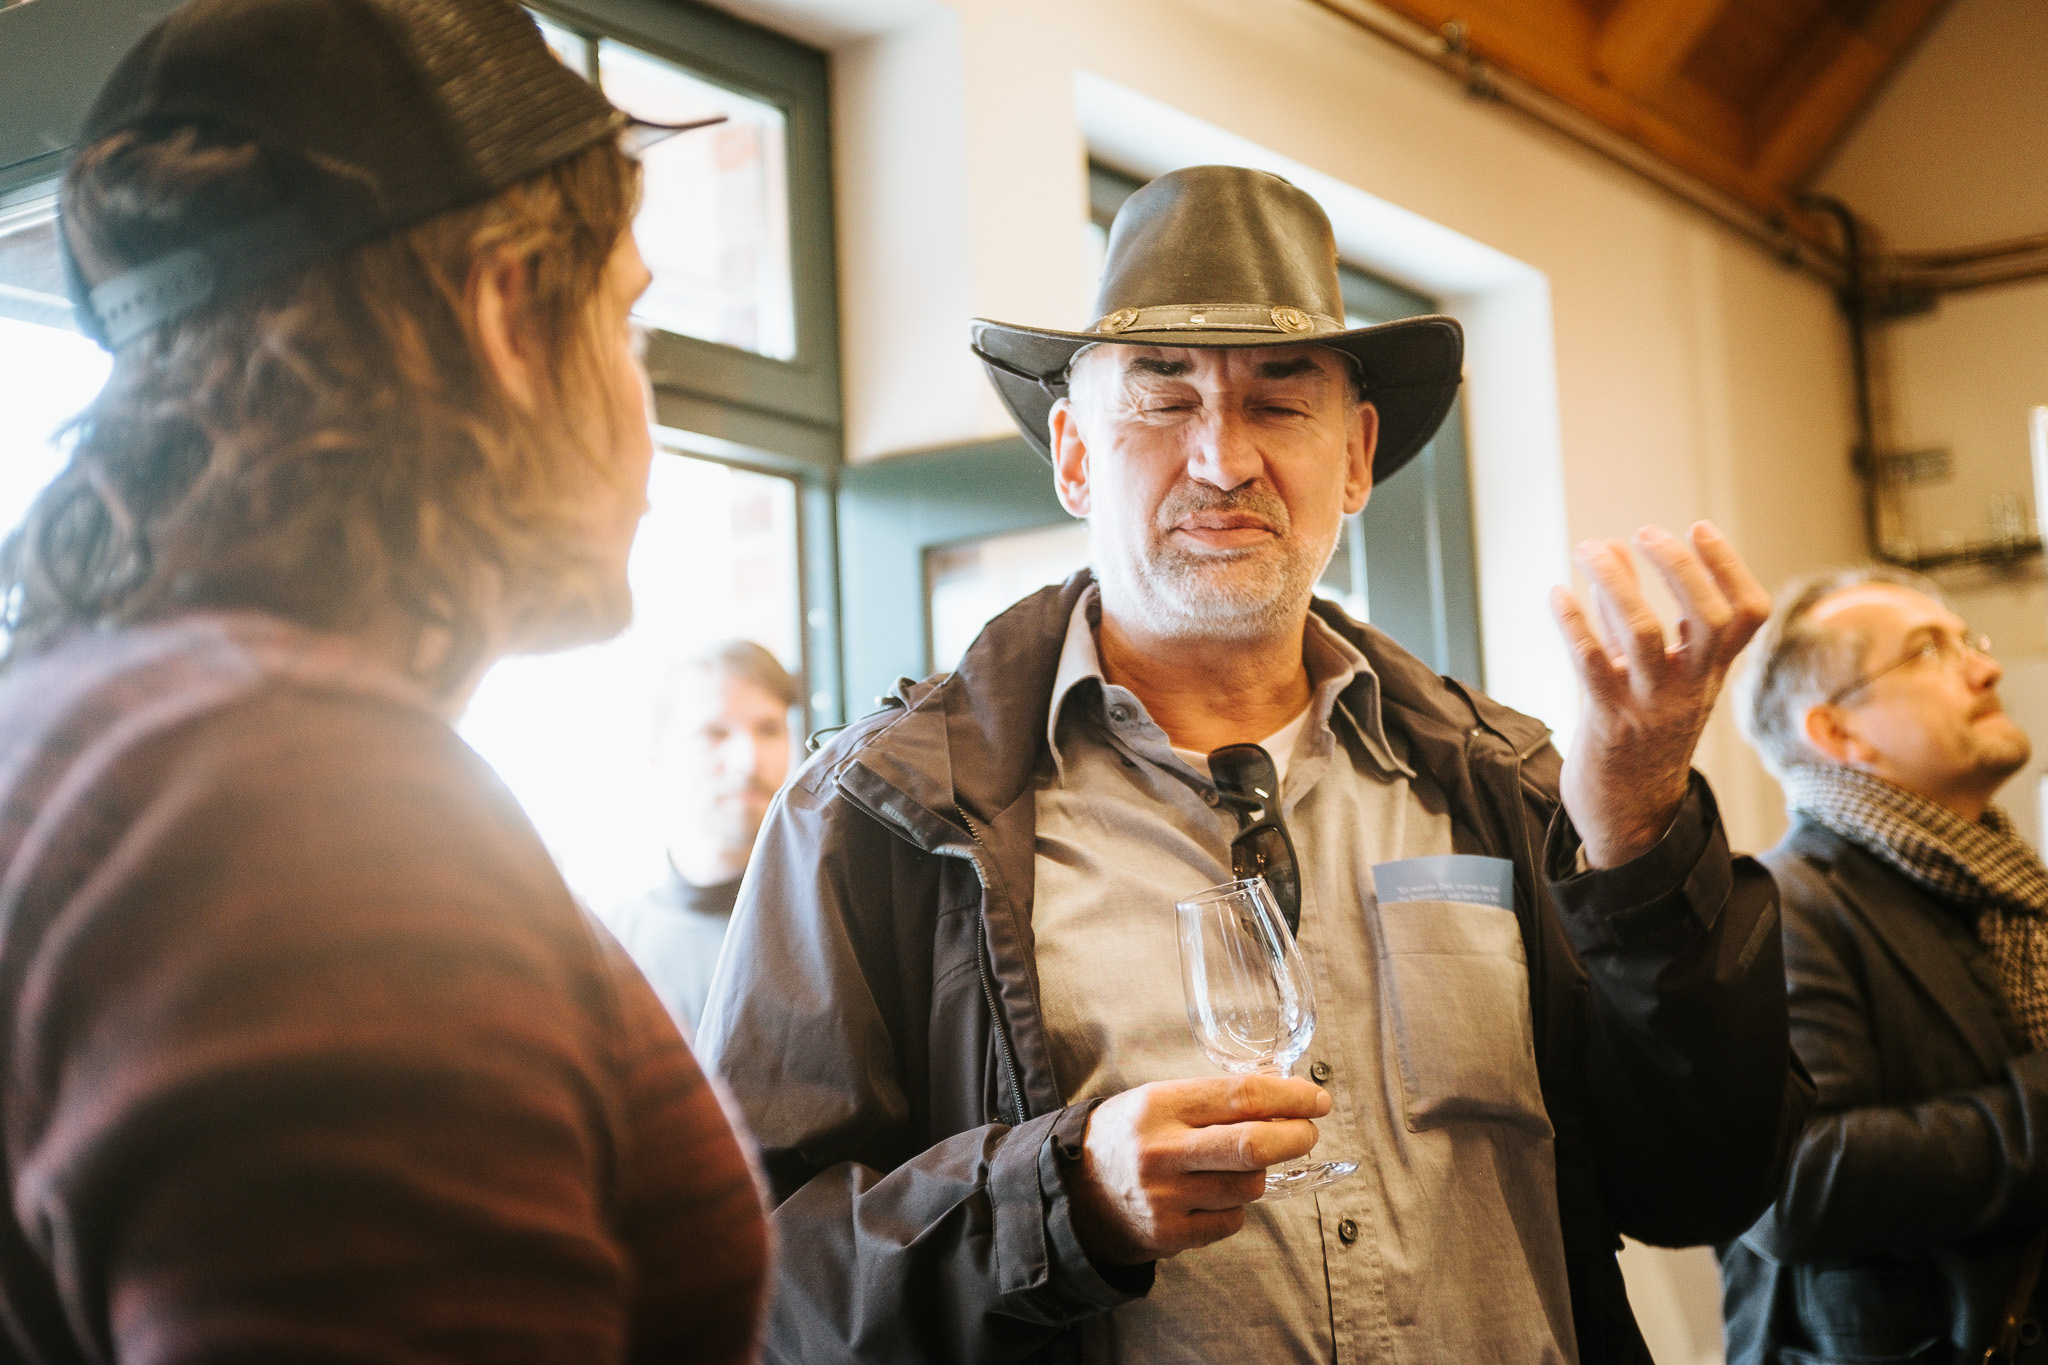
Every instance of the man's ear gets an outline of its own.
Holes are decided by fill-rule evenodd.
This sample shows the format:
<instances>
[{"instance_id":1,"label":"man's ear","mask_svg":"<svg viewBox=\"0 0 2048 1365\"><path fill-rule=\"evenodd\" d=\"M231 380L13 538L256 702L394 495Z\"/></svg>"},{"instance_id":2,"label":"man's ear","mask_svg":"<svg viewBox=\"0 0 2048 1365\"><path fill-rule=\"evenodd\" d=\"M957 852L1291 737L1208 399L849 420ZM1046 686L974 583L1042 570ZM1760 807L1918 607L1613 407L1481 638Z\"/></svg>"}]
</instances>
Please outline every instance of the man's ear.
<instances>
[{"instance_id":1,"label":"man's ear","mask_svg":"<svg viewBox=\"0 0 2048 1365\"><path fill-rule=\"evenodd\" d=\"M1862 766L1876 759L1876 752L1857 734L1849 716L1840 706L1820 702L1808 708L1803 717L1803 733L1809 745L1819 754L1835 763L1847 766Z\"/></svg>"},{"instance_id":2,"label":"man's ear","mask_svg":"<svg viewBox=\"0 0 2048 1365\"><path fill-rule=\"evenodd\" d=\"M1089 480L1088 450L1069 398L1061 397L1054 404L1047 421L1054 469L1056 493L1064 509L1077 518L1085 518L1089 513L1091 504Z\"/></svg>"},{"instance_id":3,"label":"man's ear","mask_svg":"<svg viewBox=\"0 0 2048 1365\"><path fill-rule=\"evenodd\" d=\"M1373 461L1379 434L1379 420L1376 406L1367 401L1356 406L1347 439L1347 467L1344 488L1344 510L1347 515L1359 512L1368 502L1373 486Z\"/></svg>"},{"instance_id":4,"label":"man's ear","mask_svg":"<svg viewBox=\"0 0 2048 1365\"><path fill-rule=\"evenodd\" d=\"M487 366L503 393L520 409L530 412L537 406L538 349L528 322L530 283L525 259L502 248L479 259L472 268L465 292L465 304Z\"/></svg>"}]
</instances>

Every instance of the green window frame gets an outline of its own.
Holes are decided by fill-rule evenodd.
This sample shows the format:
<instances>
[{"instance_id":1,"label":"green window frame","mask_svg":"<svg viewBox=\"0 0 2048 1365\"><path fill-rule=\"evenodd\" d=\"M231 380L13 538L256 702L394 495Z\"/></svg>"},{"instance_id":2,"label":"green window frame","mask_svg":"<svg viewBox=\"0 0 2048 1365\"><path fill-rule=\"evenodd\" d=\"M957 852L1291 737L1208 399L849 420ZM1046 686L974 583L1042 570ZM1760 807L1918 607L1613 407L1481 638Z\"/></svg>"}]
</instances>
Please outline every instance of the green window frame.
<instances>
[{"instance_id":1,"label":"green window frame","mask_svg":"<svg viewBox=\"0 0 2048 1365\"><path fill-rule=\"evenodd\" d=\"M712 437L774 448L822 469L839 464L841 416L829 131L829 87L826 54L708 7L679 0L538 0L527 7L589 37L610 37L688 69L695 76L782 108L787 120L791 264L796 326L795 355L782 360L691 337L658 331L651 337L647 358L663 425L698 431Z\"/></svg>"},{"instance_id":2,"label":"green window frame","mask_svg":"<svg viewBox=\"0 0 2048 1365\"><path fill-rule=\"evenodd\" d=\"M683 453L796 480L807 718L813 729L839 724L848 717L844 682L837 510L843 441L831 159L829 70L825 53L691 0L527 0L528 8L589 38L612 38L682 67L700 78L781 108L786 119L789 225L796 347L787 361L663 330L650 333L646 356L661 441Z\"/></svg>"}]
</instances>

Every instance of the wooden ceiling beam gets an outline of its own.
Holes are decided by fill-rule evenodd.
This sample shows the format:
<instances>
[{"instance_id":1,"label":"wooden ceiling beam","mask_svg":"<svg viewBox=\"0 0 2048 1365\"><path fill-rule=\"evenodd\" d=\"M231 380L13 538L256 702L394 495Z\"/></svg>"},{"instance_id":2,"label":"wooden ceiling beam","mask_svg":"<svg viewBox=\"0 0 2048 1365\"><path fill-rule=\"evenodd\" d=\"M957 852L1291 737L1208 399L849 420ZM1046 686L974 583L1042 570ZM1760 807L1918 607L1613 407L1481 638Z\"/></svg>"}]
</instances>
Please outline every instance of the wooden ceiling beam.
<instances>
[{"instance_id":1,"label":"wooden ceiling beam","mask_svg":"<svg viewBox=\"0 0 2048 1365\"><path fill-rule=\"evenodd\" d=\"M1860 31L1841 31L1836 50L1818 66L1787 70L1787 87L1763 102L1763 108L1781 108L1786 112L1758 131L1757 150L1748 169L1768 183L1789 187L1805 184L1915 41L1924 32L1949 0L1888 0Z\"/></svg>"},{"instance_id":2,"label":"wooden ceiling beam","mask_svg":"<svg viewBox=\"0 0 2048 1365\"><path fill-rule=\"evenodd\" d=\"M1725 194L1766 214L1784 211L1787 203L1775 185L1752 172L1741 157L1730 155L1633 95L1594 75L1590 50L1597 35L1584 23L1577 42L1533 17L1544 8L1521 0L1379 0L1383 5L1434 31L1454 17L1464 22L1471 50L1557 100ZM1345 0L1325 0L1341 10Z\"/></svg>"},{"instance_id":3,"label":"wooden ceiling beam","mask_svg":"<svg viewBox=\"0 0 2048 1365\"><path fill-rule=\"evenodd\" d=\"M1620 89L1639 97L1650 96L1676 74L1697 45L1727 9L1732 0L1620 0L1601 28L1592 53L1595 72Z\"/></svg>"}]
</instances>

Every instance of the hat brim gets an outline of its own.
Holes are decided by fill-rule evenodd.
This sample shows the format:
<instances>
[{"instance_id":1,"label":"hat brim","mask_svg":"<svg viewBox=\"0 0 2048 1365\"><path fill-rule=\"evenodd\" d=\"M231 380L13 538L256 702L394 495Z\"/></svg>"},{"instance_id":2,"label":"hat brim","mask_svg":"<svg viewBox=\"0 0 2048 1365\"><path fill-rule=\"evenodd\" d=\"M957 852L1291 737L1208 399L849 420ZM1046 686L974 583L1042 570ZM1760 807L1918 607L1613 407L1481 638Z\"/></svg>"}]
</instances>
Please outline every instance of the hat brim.
<instances>
[{"instance_id":1,"label":"hat brim","mask_svg":"<svg viewBox=\"0 0 2048 1365\"><path fill-rule=\"evenodd\" d=\"M1422 316L1321 335L1180 330L1105 334L1033 329L978 318L972 325L973 340L989 378L1029 444L1044 458L1051 460L1048 420L1056 399L1064 395L1066 369L1079 349L1095 344L1228 348L1315 344L1350 354L1360 366L1368 398L1379 412L1379 435L1372 466L1375 483L1382 482L1417 455L1438 431L1455 398L1462 376L1463 330L1453 318ZM1026 376L1046 376L1042 383Z\"/></svg>"}]
</instances>

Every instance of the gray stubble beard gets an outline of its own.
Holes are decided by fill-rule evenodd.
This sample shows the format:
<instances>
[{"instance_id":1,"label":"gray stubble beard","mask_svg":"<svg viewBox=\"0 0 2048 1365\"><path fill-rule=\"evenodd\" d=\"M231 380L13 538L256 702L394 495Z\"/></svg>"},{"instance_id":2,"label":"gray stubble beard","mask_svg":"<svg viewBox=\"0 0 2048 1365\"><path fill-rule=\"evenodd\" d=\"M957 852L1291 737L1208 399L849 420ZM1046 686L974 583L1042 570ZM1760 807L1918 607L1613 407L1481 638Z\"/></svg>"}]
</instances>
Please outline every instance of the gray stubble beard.
<instances>
[{"instance_id":1,"label":"gray stubble beard","mask_svg":"<svg viewBox=\"0 0 2048 1365\"><path fill-rule=\"evenodd\" d=\"M1091 558L1106 610L1157 635L1173 638L1200 638L1226 643L1262 640L1297 626L1334 549L1334 537L1320 556L1295 540L1286 504L1268 491L1254 489L1204 495L1185 484L1165 500L1148 532L1145 557L1132 564L1108 555L1091 534ZM1221 507L1254 509L1279 527L1279 544L1259 549L1218 554L1191 553L1174 544L1172 527L1190 512ZM1254 561L1249 573L1238 567L1245 559Z\"/></svg>"}]
</instances>

